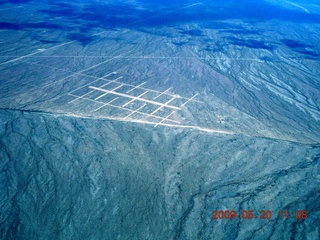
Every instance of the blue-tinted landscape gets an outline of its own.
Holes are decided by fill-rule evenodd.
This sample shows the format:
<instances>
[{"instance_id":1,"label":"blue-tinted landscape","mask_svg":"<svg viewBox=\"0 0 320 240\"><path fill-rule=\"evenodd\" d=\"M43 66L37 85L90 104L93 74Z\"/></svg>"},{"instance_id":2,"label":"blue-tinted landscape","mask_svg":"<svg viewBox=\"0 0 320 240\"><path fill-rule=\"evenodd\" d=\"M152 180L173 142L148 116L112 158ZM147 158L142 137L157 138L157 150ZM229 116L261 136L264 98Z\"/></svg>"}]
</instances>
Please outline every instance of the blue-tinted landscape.
<instances>
[{"instance_id":1,"label":"blue-tinted landscape","mask_svg":"<svg viewBox=\"0 0 320 240\"><path fill-rule=\"evenodd\" d=\"M92 0L65 1L9 0L0 3L0 239L202 239L302 239L315 240L320 238L320 7L319 1L294 0L290 1L260 0L227 1L148 0L112 1Z\"/></svg>"}]
</instances>

